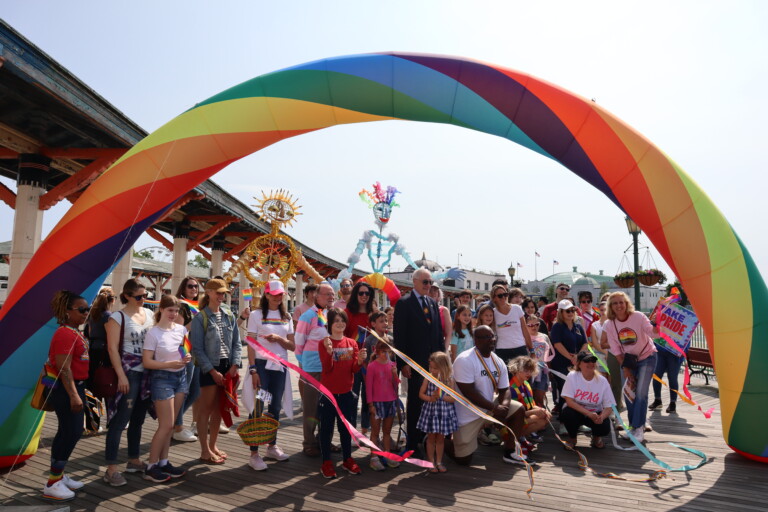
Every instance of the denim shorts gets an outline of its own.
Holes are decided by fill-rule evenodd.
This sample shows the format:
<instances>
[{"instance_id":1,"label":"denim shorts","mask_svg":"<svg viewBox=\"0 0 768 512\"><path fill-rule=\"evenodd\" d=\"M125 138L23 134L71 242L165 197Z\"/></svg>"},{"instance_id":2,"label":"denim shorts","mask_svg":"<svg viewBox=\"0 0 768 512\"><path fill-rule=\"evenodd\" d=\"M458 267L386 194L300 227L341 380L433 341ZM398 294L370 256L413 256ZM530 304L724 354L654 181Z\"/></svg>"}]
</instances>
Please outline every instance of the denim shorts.
<instances>
[{"instance_id":1,"label":"denim shorts","mask_svg":"<svg viewBox=\"0 0 768 512\"><path fill-rule=\"evenodd\" d=\"M531 383L532 390L541 390L547 392L549 385L549 375L540 369L540 373L536 377Z\"/></svg>"},{"instance_id":2,"label":"denim shorts","mask_svg":"<svg viewBox=\"0 0 768 512\"><path fill-rule=\"evenodd\" d=\"M186 371L183 370L175 372L164 370L152 370L151 377L151 397L153 401L160 401L167 400L173 397L178 393L188 393L188 384L186 380Z\"/></svg>"}]
</instances>

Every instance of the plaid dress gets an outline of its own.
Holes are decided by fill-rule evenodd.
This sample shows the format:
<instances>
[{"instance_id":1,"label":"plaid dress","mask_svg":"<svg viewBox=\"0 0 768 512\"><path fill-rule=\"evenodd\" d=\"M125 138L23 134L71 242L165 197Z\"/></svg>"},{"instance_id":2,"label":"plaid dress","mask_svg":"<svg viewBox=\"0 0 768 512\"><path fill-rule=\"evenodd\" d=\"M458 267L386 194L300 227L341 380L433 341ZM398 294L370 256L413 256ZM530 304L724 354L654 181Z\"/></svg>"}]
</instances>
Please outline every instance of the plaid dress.
<instances>
[{"instance_id":1,"label":"plaid dress","mask_svg":"<svg viewBox=\"0 0 768 512\"><path fill-rule=\"evenodd\" d=\"M421 411L417 426L418 429L426 433L435 433L445 435L449 435L458 429L458 422L454 404L445 401L441 398L434 402L423 402ZM437 388L432 382L428 382L426 392L427 395L431 395Z\"/></svg>"}]
</instances>

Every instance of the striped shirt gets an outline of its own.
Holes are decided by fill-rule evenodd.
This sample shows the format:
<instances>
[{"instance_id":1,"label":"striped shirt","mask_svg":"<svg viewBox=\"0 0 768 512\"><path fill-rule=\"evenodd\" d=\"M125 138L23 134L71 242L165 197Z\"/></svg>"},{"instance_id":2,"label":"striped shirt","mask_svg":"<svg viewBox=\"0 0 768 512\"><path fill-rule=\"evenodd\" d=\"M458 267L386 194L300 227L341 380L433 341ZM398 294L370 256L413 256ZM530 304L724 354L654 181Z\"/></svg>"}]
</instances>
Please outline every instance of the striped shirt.
<instances>
[{"instance_id":1,"label":"striped shirt","mask_svg":"<svg viewBox=\"0 0 768 512\"><path fill-rule=\"evenodd\" d=\"M322 370L318 349L323 339L329 336L327 328L319 323L317 306L312 306L310 309L301 315L295 327L295 343L296 347L295 354L301 365L302 369L308 372L321 372Z\"/></svg>"}]
</instances>

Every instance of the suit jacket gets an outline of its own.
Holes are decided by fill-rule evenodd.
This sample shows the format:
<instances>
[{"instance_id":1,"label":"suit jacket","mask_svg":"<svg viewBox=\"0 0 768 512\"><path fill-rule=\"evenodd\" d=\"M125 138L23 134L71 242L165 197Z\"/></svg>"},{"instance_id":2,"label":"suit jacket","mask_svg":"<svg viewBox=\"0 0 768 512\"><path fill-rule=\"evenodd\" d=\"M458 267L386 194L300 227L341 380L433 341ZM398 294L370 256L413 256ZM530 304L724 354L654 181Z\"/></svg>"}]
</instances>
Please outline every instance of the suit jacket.
<instances>
[{"instance_id":1,"label":"suit jacket","mask_svg":"<svg viewBox=\"0 0 768 512\"><path fill-rule=\"evenodd\" d=\"M394 339L395 347L406 354L422 367L428 370L428 360L430 355L437 351L444 351L444 339L438 304L431 297L426 297L431 322L428 322L421 303L414 293L409 293L396 302L394 316ZM402 368L405 364L402 360L397 359L398 369Z\"/></svg>"}]
</instances>

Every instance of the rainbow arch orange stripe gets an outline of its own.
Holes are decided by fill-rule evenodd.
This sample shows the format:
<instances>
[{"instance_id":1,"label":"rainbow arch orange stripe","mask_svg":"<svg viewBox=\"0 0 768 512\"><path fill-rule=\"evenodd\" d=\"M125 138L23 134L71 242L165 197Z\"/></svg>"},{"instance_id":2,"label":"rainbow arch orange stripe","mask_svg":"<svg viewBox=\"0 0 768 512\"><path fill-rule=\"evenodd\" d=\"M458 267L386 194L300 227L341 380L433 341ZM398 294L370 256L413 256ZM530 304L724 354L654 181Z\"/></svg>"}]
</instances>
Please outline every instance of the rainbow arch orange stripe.
<instances>
[{"instance_id":1,"label":"rainbow arch orange stripe","mask_svg":"<svg viewBox=\"0 0 768 512\"><path fill-rule=\"evenodd\" d=\"M86 191L45 240L10 295L0 315L0 389L5 399L0 409L0 456L28 455L31 444L21 441L41 421L28 404L36 373L24 370L36 361L42 361L55 326L50 314L43 307L58 289L67 288L92 299L114 263L174 200L230 163L283 139L336 125L385 120L406 120L452 124L505 138L555 160L598 189L638 223L681 280L699 316L713 352L720 388L724 440L737 452L768 462L768 432L762 426L768 418L768 342L763 312L768 304L768 290L749 253L715 205L678 165L643 136L598 105L536 77L478 61L452 57L401 53L386 53L342 57L316 61L257 77L227 90L182 113L132 148Z\"/></svg>"}]
</instances>

